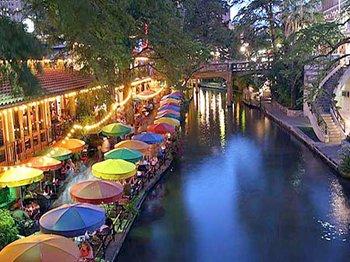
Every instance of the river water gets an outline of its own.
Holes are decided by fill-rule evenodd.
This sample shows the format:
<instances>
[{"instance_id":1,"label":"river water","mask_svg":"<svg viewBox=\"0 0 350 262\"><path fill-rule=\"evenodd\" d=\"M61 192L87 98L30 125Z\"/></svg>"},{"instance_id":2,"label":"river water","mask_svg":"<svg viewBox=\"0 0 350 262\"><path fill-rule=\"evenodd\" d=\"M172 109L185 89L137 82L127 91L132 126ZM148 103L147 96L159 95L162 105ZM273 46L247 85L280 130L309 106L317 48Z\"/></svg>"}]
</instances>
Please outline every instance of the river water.
<instances>
[{"instance_id":1,"label":"river water","mask_svg":"<svg viewBox=\"0 0 350 262\"><path fill-rule=\"evenodd\" d=\"M228 111L225 106L225 93L201 90L191 104L183 134L183 153L180 160L155 188L144 204L141 213L129 234L117 261L286 261L350 261L350 237L349 233L350 211L349 203L350 183L339 177L315 155L293 137L259 112L248 108L238 102Z\"/></svg>"}]
</instances>

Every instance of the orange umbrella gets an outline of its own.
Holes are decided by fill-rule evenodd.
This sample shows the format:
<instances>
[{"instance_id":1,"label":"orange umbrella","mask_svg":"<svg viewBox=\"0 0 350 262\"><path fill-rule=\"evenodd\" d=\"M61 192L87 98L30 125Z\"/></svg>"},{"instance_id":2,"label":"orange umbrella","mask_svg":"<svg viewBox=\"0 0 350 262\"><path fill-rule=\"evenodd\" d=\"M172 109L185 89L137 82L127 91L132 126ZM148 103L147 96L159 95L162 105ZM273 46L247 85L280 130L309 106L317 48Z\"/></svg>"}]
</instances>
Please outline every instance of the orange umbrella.
<instances>
[{"instance_id":1,"label":"orange umbrella","mask_svg":"<svg viewBox=\"0 0 350 262\"><path fill-rule=\"evenodd\" d=\"M54 143L54 147L58 147L67 149L73 152L73 153L77 153L81 152L84 146L85 146L85 142L81 140L77 139L65 139L60 141L55 144Z\"/></svg>"},{"instance_id":2,"label":"orange umbrella","mask_svg":"<svg viewBox=\"0 0 350 262\"><path fill-rule=\"evenodd\" d=\"M59 169L62 165L61 161L55 159L50 157L44 156L39 156L37 157L33 157L28 160L24 162L26 166L39 169L43 171L46 171L55 170Z\"/></svg>"},{"instance_id":3,"label":"orange umbrella","mask_svg":"<svg viewBox=\"0 0 350 262\"><path fill-rule=\"evenodd\" d=\"M78 261L80 254L79 250L75 243L71 240L62 236L46 234L40 234L38 235L34 235L21 239L15 241L5 247L0 253L0 261L13 262L25 262L29 261L34 262L41 262L57 261L74 262Z\"/></svg>"},{"instance_id":4,"label":"orange umbrella","mask_svg":"<svg viewBox=\"0 0 350 262\"><path fill-rule=\"evenodd\" d=\"M118 201L122 197L123 191L123 186L119 183L112 182L100 180L86 180L88 181L83 181L76 184L71 187L70 192L71 197L77 201L83 203L97 204L97 205L101 204L105 204L112 203Z\"/></svg>"},{"instance_id":5,"label":"orange umbrella","mask_svg":"<svg viewBox=\"0 0 350 262\"><path fill-rule=\"evenodd\" d=\"M137 150L144 154L145 152L146 154L150 146L146 143L141 141L135 140L125 140L115 145L115 148L126 148L130 149Z\"/></svg>"}]
</instances>

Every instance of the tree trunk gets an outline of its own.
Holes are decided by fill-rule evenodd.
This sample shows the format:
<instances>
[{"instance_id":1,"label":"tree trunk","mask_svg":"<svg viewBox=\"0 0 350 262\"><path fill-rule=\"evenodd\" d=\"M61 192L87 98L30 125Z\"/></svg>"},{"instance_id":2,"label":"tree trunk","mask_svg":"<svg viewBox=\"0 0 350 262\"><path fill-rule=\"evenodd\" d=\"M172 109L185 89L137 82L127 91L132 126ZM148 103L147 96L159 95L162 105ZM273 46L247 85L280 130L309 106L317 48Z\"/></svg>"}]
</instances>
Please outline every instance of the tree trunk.
<instances>
[{"instance_id":1,"label":"tree trunk","mask_svg":"<svg viewBox=\"0 0 350 262\"><path fill-rule=\"evenodd\" d=\"M269 28L270 34L272 46L273 52L274 57L275 55L277 50L276 45L276 37L274 16L273 9L273 3L271 2L267 5L266 10L268 16L269 26Z\"/></svg>"},{"instance_id":2,"label":"tree trunk","mask_svg":"<svg viewBox=\"0 0 350 262\"><path fill-rule=\"evenodd\" d=\"M131 80L131 73L127 68L123 74L123 83L124 87L123 92L123 99L125 99L129 96L132 91ZM134 123L134 116L133 101L131 98L124 106L124 110L126 118L127 123L133 125Z\"/></svg>"}]
</instances>

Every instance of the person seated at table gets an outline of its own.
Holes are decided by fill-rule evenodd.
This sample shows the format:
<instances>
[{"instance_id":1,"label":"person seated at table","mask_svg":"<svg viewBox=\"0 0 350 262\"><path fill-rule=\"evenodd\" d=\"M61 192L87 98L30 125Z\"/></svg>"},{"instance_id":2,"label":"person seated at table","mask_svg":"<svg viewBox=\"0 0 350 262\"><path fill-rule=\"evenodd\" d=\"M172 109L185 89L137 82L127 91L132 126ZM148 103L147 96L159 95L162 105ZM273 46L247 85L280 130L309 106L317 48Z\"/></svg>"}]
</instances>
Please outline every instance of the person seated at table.
<instances>
[{"instance_id":1,"label":"person seated at table","mask_svg":"<svg viewBox=\"0 0 350 262\"><path fill-rule=\"evenodd\" d=\"M64 180L66 178L68 170L67 169L66 165L63 165L60 171L60 180Z\"/></svg>"},{"instance_id":2,"label":"person seated at table","mask_svg":"<svg viewBox=\"0 0 350 262\"><path fill-rule=\"evenodd\" d=\"M69 169L70 171L75 172L76 169L75 165L71 159L68 159L66 165Z\"/></svg>"},{"instance_id":3,"label":"person seated at table","mask_svg":"<svg viewBox=\"0 0 350 262\"><path fill-rule=\"evenodd\" d=\"M25 207L25 211L28 213L29 217L35 220L37 220L39 218L40 214L40 207L36 202L32 201Z\"/></svg>"},{"instance_id":4,"label":"person seated at table","mask_svg":"<svg viewBox=\"0 0 350 262\"><path fill-rule=\"evenodd\" d=\"M86 241L84 241L80 246L79 248L80 252L80 257L84 259L91 259L95 258L93 256L93 251L91 245Z\"/></svg>"}]
</instances>

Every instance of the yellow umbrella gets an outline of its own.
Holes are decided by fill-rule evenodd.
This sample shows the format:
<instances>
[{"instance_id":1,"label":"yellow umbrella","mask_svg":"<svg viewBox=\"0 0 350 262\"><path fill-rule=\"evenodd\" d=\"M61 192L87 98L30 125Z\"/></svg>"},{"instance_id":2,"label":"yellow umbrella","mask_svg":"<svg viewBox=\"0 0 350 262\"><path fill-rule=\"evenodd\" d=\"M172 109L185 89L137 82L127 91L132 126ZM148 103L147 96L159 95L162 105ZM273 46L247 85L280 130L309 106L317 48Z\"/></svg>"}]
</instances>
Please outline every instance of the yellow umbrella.
<instances>
[{"instance_id":1,"label":"yellow umbrella","mask_svg":"<svg viewBox=\"0 0 350 262\"><path fill-rule=\"evenodd\" d=\"M82 151L83 147L85 146L85 142L81 140L77 139L65 139L60 141L55 144L54 143L54 147L58 147L67 149L73 152L73 153L77 153Z\"/></svg>"},{"instance_id":2,"label":"yellow umbrella","mask_svg":"<svg viewBox=\"0 0 350 262\"><path fill-rule=\"evenodd\" d=\"M43 171L39 169L27 167L16 167L8 169L0 174L0 187L18 187L31 184L35 182L37 182L43 179L44 175L43 176Z\"/></svg>"},{"instance_id":3,"label":"yellow umbrella","mask_svg":"<svg viewBox=\"0 0 350 262\"><path fill-rule=\"evenodd\" d=\"M161 118L160 118L154 121L155 125L156 124L164 123L169 124L173 126L177 126L176 127L180 126L180 121L176 119L173 118L163 117Z\"/></svg>"},{"instance_id":4,"label":"yellow umbrella","mask_svg":"<svg viewBox=\"0 0 350 262\"><path fill-rule=\"evenodd\" d=\"M136 140L125 140L115 145L116 150L117 149L122 148L126 148L139 151L145 155L150 147L150 145L144 142Z\"/></svg>"},{"instance_id":5,"label":"yellow umbrella","mask_svg":"<svg viewBox=\"0 0 350 262\"><path fill-rule=\"evenodd\" d=\"M50 157L44 156L36 156L38 157L33 157L28 160L24 162L26 166L39 169L43 171L47 171L59 169L62 165L61 161L55 159Z\"/></svg>"},{"instance_id":6,"label":"yellow umbrella","mask_svg":"<svg viewBox=\"0 0 350 262\"><path fill-rule=\"evenodd\" d=\"M0 261L13 262L23 262L32 261L30 262L62 261L69 262L78 261L80 254L79 250L76 244L71 240L62 236L46 234L40 234L38 235L34 235L21 239L15 241L5 247L0 253Z\"/></svg>"},{"instance_id":7,"label":"yellow umbrella","mask_svg":"<svg viewBox=\"0 0 350 262\"><path fill-rule=\"evenodd\" d=\"M119 180L126 179L135 175L136 173L136 168L135 164L119 159L107 159L107 160L97 163L92 166L92 174L96 177L108 180Z\"/></svg>"}]
</instances>

